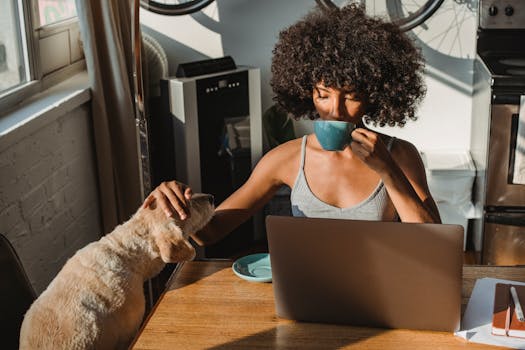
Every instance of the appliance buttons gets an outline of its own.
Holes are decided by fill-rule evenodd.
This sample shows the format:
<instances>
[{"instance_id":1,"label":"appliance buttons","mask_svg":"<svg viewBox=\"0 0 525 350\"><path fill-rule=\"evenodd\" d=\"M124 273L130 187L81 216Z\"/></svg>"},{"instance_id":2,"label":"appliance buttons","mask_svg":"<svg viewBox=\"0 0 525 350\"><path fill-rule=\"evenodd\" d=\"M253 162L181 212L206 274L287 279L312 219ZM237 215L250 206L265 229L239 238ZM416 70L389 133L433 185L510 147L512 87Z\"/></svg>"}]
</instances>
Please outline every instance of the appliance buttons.
<instances>
[{"instance_id":1,"label":"appliance buttons","mask_svg":"<svg viewBox=\"0 0 525 350\"><path fill-rule=\"evenodd\" d=\"M514 13L514 8L511 6L507 6L506 8L505 6L504 12L505 10L505 15L508 16L512 16Z\"/></svg>"},{"instance_id":2,"label":"appliance buttons","mask_svg":"<svg viewBox=\"0 0 525 350\"><path fill-rule=\"evenodd\" d=\"M498 9L495 5L491 5L488 10L488 12L490 16L494 16L497 15L498 11Z\"/></svg>"}]
</instances>

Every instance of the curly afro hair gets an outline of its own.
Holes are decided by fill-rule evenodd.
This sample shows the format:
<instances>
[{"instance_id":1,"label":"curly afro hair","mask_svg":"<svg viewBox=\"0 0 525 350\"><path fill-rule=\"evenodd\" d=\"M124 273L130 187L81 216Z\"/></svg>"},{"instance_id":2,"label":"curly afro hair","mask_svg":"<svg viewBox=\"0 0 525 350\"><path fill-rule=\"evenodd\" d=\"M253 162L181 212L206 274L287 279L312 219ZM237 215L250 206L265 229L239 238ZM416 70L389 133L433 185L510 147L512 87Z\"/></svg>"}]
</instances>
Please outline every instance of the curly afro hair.
<instances>
[{"instance_id":1,"label":"curly afro hair","mask_svg":"<svg viewBox=\"0 0 525 350\"><path fill-rule=\"evenodd\" d=\"M400 31L396 25L366 15L362 7L352 4L339 9L316 10L288 28L280 32L278 41L273 51L271 85L275 94L274 98L278 104L297 119L302 118L319 119L312 100L312 92L315 85L321 82L326 86L339 88L351 86L358 94L364 98L367 108L364 118L365 122L381 126L403 126L408 119L416 120L415 109L425 94L425 89L422 79L424 64L422 56L409 37Z\"/></svg>"}]
</instances>

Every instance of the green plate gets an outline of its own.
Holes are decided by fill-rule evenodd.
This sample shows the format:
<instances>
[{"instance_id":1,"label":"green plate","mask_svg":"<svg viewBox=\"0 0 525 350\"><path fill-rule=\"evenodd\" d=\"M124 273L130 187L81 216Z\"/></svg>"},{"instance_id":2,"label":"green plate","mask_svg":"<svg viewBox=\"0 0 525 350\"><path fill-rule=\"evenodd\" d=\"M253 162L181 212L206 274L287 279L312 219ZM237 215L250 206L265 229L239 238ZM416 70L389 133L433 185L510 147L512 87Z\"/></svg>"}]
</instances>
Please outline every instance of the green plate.
<instances>
[{"instance_id":1,"label":"green plate","mask_svg":"<svg viewBox=\"0 0 525 350\"><path fill-rule=\"evenodd\" d=\"M270 257L268 253L260 253L246 256L240 258L233 263L232 268L233 272L242 279L253 282L272 282L272 277L270 261Z\"/></svg>"}]
</instances>

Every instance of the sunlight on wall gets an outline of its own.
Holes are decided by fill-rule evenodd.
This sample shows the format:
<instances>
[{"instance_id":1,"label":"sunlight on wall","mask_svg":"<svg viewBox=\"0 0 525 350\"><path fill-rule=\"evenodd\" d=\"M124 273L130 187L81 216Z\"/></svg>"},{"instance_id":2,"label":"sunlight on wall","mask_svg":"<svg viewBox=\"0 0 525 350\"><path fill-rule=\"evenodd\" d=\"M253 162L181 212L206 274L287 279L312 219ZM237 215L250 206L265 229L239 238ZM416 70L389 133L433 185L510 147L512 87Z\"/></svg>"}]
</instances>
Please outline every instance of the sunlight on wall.
<instances>
[{"instance_id":1,"label":"sunlight on wall","mask_svg":"<svg viewBox=\"0 0 525 350\"><path fill-rule=\"evenodd\" d=\"M381 129L373 128L394 136L407 140L415 144L418 149L423 150L454 150L469 149L470 141L471 99L469 95L458 93L447 84L428 75L425 80L427 87L427 94L417 112L418 118L416 121L407 121L406 125L402 128L394 127L395 128L386 127Z\"/></svg>"},{"instance_id":2,"label":"sunlight on wall","mask_svg":"<svg viewBox=\"0 0 525 350\"><path fill-rule=\"evenodd\" d=\"M421 49L426 61L425 78L427 94L417 113L420 118L415 122L408 122L405 128L387 128L382 131L413 142L419 149L469 149L470 145L473 63L476 54L477 0L445 0L437 12L422 25L409 32ZM255 1L237 0L217 0L204 9L204 13L173 17L159 15L145 11L141 12L142 23L165 46L170 62L174 66L178 63L204 59L202 56L213 58L231 55L238 64L252 65L261 68L262 111L271 106L273 93L269 84L270 78L271 53L278 36L278 32L296 21L314 6L315 1L293 0L282 1L276 0ZM293 122L297 136L313 132L312 121ZM423 0L402 1L409 6L423 2ZM374 0L384 4L392 0ZM412 10L408 7L403 10L408 12Z\"/></svg>"},{"instance_id":3,"label":"sunlight on wall","mask_svg":"<svg viewBox=\"0 0 525 350\"><path fill-rule=\"evenodd\" d=\"M191 15L175 16L168 16L156 14L152 12L141 9L140 14L142 24L206 56L213 58L225 56L222 44L221 35L212 31L195 21ZM202 11L212 20L219 22L219 15L217 5L214 1Z\"/></svg>"},{"instance_id":4,"label":"sunlight on wall","mask_svg":"<svg viewBox=\"0 0 525 350\"><path fill-rule=\"evenodd\" d=\"M371 128L412 142L421 150L461 150L470 148L472 77L473 79L473 61L476 54L477 0L464 0L460 1L446 0L437 12L422 25L408 32L415 40L416 45L420 47L426 62L424 79L427 87L427 94L417 110L418 120L409 122L402 128L395 127ZM313 132L312 122L306 121L294 122L295 132L299 135ZM412 2L403 2L409 6L415 6L423 1L416 0ZM367 4L372 3L377 4L382 2L367 0ZM410 11L410 7L405 10Z\"/></svg>"}]
</instances>

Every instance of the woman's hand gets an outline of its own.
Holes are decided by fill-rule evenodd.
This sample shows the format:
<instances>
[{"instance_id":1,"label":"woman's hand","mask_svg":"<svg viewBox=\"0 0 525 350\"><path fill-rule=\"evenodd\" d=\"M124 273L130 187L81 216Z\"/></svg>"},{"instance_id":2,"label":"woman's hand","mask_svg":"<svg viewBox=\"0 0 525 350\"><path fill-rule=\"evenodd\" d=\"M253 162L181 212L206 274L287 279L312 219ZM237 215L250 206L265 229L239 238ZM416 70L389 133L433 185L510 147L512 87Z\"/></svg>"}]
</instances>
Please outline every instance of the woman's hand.
<instances>
[{"instance_id":1,"label":"woman's hand","mask_svg":"<svg viewBox=\"0 0 525 350\"><path fill-rule=\"evenodd\" d=\"M182 221L188 217L188 201L192 195L192 190L185 184L176 181L162 182L158 187L151 192L145 200L142 206L144 209L155 201L161 208L169 218L176 212Z\"/></svg>"},{"instance_id":2,"label":"woman's hand","mask_svg":"<svg viewBox=\"0 0 525 350\"><path fill-rule=\"evenodd\" d=\"M369 167L380 175L381 175L389 169L393 160L386 146L377 133L364 128L356 128L352 133L352 142L350 146L353 152Z\"/></svg>"}]
</instances>

